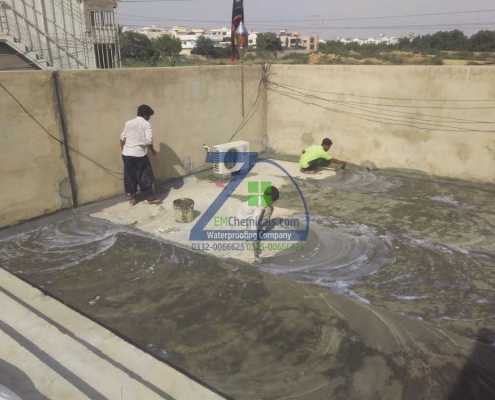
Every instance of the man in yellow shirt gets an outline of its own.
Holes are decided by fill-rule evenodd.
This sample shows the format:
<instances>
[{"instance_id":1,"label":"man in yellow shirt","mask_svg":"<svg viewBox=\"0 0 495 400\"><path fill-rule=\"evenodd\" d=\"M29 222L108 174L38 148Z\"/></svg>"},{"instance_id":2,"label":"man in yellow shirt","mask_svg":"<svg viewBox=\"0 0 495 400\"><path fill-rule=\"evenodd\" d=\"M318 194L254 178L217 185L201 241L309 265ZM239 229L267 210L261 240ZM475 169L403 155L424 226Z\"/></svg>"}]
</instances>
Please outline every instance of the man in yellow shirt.
<instances>
[{"instance_id":1,"label":"man in yellow shirt","mask_svg":"<svg viewBox=\"0 0 495 400\"><path fill-rule=\"evenodd\" d=\"M303 151L300 159L300 163L301 171L307 174L315 174L318 167L328 167L332 163L342 165L344 169L347 164L347 161L343 161L333 158L332 159L328 153L333 143L329 138L325 138L320 145L314 145L309 147Z\"/></svg>"}]
</instances>

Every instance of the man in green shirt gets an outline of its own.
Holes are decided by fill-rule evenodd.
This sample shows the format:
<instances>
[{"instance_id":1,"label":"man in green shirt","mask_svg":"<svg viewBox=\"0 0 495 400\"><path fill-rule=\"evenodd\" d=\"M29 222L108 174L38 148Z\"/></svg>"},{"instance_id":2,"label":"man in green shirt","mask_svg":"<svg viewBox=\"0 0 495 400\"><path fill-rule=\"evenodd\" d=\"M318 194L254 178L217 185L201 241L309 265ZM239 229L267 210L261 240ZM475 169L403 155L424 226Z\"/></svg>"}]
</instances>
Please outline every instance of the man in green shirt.
<instances>
[{"instance_id":1,"label":"man in green shirt","mask_svg":"<svg viewBox=\"0 0 495 400\"><path fill-rule=\"evenodd\" d=\"M314 145L309 147L303 151L300 160L300 166L303 173L310 174L315 174L318 167L328 167L332 163L342 165L344 169L347 164L347 161L341 161L335 158L331 158L328 152L332 145L333 144L331 140L325 137L321 145Z\"/></svg>"}]
</instances>

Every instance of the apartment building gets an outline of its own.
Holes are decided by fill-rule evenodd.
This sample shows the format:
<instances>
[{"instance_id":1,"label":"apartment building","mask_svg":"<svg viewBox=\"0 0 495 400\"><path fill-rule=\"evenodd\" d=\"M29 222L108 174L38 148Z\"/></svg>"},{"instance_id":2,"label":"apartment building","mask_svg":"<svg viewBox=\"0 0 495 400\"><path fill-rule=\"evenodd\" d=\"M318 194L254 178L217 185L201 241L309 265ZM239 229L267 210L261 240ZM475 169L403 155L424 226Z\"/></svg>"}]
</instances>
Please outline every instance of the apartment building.
<instances>
[{"instance_id":1,"label":"apartment building","mask_svg":"<svg viewBox=\"0 0 495 400\"><path fill-rule=\"evenodd\" d=\"M32 68L37 69L72 69L115 68L120 67L120 54L118 44L118 24L114 10L119 3L115 0L45 0L41 1L21 0L0 0L0 44L1 50L8 58L12 57L12 64L2 60L2 66L3 70Z\"/></svg>"}]
</instances>

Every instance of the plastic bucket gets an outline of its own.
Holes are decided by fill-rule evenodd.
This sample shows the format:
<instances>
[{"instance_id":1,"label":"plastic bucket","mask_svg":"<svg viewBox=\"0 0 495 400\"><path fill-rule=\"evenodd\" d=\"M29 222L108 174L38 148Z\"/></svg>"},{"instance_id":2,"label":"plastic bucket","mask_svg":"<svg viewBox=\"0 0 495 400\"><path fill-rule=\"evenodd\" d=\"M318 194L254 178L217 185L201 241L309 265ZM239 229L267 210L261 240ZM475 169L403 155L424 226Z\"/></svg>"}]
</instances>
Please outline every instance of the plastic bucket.
<instances>
[{"instance_id":1,"label":"plastic bucket","mask_svg":"<svg viewBox=\"0 0 495 400\"><path fill-rule=\"evenodd\" d=\"M187 198L181 198L183 199L178 199L173 202L175 216L175 220L180 223L191 223L194 219L194 200Z\"/></svg>"}]
</instances>

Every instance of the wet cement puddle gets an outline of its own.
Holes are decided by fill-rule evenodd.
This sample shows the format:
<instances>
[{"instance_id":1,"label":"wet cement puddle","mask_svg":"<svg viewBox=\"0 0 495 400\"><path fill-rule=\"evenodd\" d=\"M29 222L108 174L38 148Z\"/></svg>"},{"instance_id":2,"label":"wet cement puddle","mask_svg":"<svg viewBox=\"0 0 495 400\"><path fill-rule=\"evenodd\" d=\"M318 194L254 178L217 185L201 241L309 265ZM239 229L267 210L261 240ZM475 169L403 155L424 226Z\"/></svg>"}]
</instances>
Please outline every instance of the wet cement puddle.
<instances>
[{"instance_id":1,"label":"wet cement puddle","mask_svg":"<svg viewBox=\"0 0 495 400\"><path fill-rule=\"evenodd\" d=\"M356 174L351 171L327 180L301 182L311 215L311 233L304 252L283 252L257 266L195 253L138 232L88 217L78 217L0 241L0 264L5 268L39 286L98 321L124 335L155 356L180 367L234 398L343 398L441 398L456 393L468 398L477 391L487 398L495 398L495 349L492 345L495 340L495 263L493 186L438 179L402 171L375 171ZM280 206L299 212L294 205L299 194L289 184L281 190ZM465 337L476 338L475 348Z\"/></svg>"}]
</instances>

